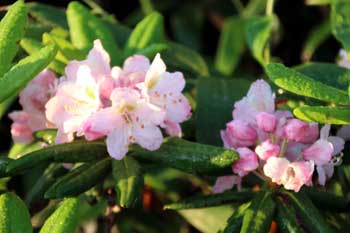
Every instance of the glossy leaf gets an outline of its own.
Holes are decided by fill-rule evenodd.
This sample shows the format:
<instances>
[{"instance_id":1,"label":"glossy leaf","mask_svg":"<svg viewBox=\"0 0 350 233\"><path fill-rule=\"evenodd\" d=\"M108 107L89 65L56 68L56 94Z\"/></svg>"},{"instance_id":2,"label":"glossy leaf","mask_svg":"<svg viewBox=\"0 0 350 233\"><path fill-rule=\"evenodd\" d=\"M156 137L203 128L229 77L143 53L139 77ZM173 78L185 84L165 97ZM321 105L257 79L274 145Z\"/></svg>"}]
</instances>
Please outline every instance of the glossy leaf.
<instances>
[{"instance_id":1,"label":"glossy leaf","mask_svg":"<svg viewBox=\"0 0 350 233\"><path fill-rule=\"evenodd\" d=\"M118 203L123 207L130 207L134 205L138 198L140 198L143 185L143 177L141 173L141 168L137 161L131 157L127 156L120 160L112 160L113 176L115 183L116 181L115 190L116 190Z\"/></svg>"},{"instance_id":2,"label":"glossy leaf","mask_svg":"<svg viewBox=\"0 0 350 233\"><path fill-rule=\"evenodd\" d=\"M62 177L47 190L45 194L45 198L51 198L49 199L68 197L75 196L80 194L88 190L97 184L105 178L110 170L111 162L109 158L107 158L97 162L89 163L84 164L75 169L71 170L69 173Z\"/></svg>"},{"instance_id":3,"label":"glossy leaf","mask_svg":"<svg viewBox=\"0 0 350 233\"><path fill-rule=\"evenodd\" d=\"M27 3L27 5L29 9L29 14L36 20L42 24L47 25L53 27L60 27L66 29L68 29L67 21L65 13L62 9L46 4L35 2L29 2L31 3Z\"/></svg>"},{"instance_id":4,"label":"glossy leaf","mask_svg":"<svg viewBox=\"0 0 350 233\"><path fill-rule=\"evenodd\" d=\"M223 148L191 142L178 138L166 138L158 151L149 151L137 146L133 146L130 154L135 157L159 163L191 173L199 173L203 174L229 171L232 164L235 161L239 158L238 153L232 150Z\"/></svg>"},{"instance_id":5,"label":"glossy leaf","mask_svg":"<svg viewBox=\"0 0 350 233\"><path fill-rule=\"evenodd\" d=\"M33 232L30 220L30 216L26 206L23 202L19 197L12 193L8 192L1 195L0 198L0 233L31 233Z\"/></svg>"},{"instance_id":6,"label":"glossy leaf","mask_svg":"<svg viewBox=\"0 0 350 233\"><path fill-rule=\"evenodd\" d=\"M306 121L313 122L317 122L327 124L350 124L350 108L348 107L338 107L316 106L302 106L295 109L294 109L293 113L299 118Z\"/></svg>"},{"instance_id":7,"label":"glossy leaf","mask_svg":"<svg viewBox=\"0 0 350 233\"><path fill-rule=\"evenodd\" d=\"M6 156L0 156L0 177L4 177L7 176L6 169L8 165L11 161L12 161L14 160Z\"/></svg>"},{"instance_id":8,"label":"glossy leaf","mask_svg":"<svg viewBox=\"0 0 350 233\"><path fill-rule=\"evenodd\" d=\"M86 162L90 162L95 160L104 158L108 156L107 150L105 144L97 141L93 142L78 141L72 143L55 145L46 147L39 150L34 151L25 155L18 159L11 162L7 168L7 171L11 173L23 172L26 170L45 162L63 162L67 163Z\"/></svg>"},{"instance_id":9,"label":"glossy leaf","mask_svg":"<svg viewBox=\"0 0 350 233\"><path fill-rule=\"evenodd\" d=\"M216 52L215 63L215 68L223 74L226 75L231 75L234 71L239 62L241 56L244 50L245 44L244 31L243 27L244 23L243 19L236 17L233 17L226 19L220 35L219 44Z\"/></svg>"},{"instance_id":10,"label":"glossy leaf","mask_svg":"<svg viewBox=\"0 0 350 233\"><path fill-rule=\"evenodd\" d=\"M81 4L77 2L70 2L67 9L67 17L69 28L71 40L74 46L85 51L86 52L92 48L94 39L100 39L104 48L109 54L111 57L111 64L119 64L121 56L119 49L115 41L111 32L106 24L102 20L91 13L86 7Z\"/></svg>"},{"instance_id":11,"label":"glossy leaf","mask_svg":"<svg viewBox=\"0 0 350 233\"><path fill-rule=\"evenodd\" d=\"M350 2L346 0L332 0L331 5L331 25L333 34L336 38L342 45L344 49L348 52L350 52L350 43L349 45L350 37L350 13L349 15L350 7Z\"/></svg>"},{"instance_id":12,"label":"glossy leaf","mask_svg":"<svg viewBox=\"0 0 350 233\"><path fill-rule=\"evenodd\" d=\"M42 130L34 132L33 135L35 139L42 141L50 145L53 145L55 143L55 139L57 134L57 130L53 129L44 129L46 130Z\"/></svg>"},{"instance_id":13,"label":"glossy leaf","mask_svg":"<svg viewBox=\"0 0 350 233\"><path fill-rule=\"evenodd\" d=\"M250 81L239 79L232 80L216 79L213 78L209 79L202 79L197 82L197 98L196 121L196 138L198 142L220 146L223 145L220 135L220 131L226 128L225 124L232 120L232 111L234 103L245 95L250 85Z\"/></svg>"},{"instance_id":14,"label":"glossy leaf","mask_svg":"<svg viewBox=\"0 0 350 233\"><path fill-rule=\"evenodd\" d=\"M278 225L279 230L283 233L301 233L305 232L302 228L298 219L297 213L293 207L287 203L284 202L281 198L277 198L276 202L277 204L277 218L276 218Z\"/></svg>"},{"instance_id":15,"label":"glossy leaf","mask_svg":"<svg viewBox=\"0 0 350 233\"><path fill-rule=\"evenodd\" d=\"M2 90L0 93L0 102L1 102L10 97L15 93L18 93L21 89L25 87L28 82L33 78L49 64L53 59L57 51L57 47L52 45L44 47L37 52L23 59L17 64L10 69L3 77L0 81L0 89Z\"/></svg>"},{"instance_id":16,"label":"glossy leaf","mask_svg":"<svg viewBox=\"0 0 350 233\"><path fill-rule=\"evenodd\" d=\"M151 59L153 59L157 53L160 53L164 51L170 47L167 44L163 43L155 43L150 45L145 48L141 49L139 49L134 53L136 54L140 54L145 56Z\"/></svg>"},{"instance_id":17,"label":"glossy leaf","mask_svg":"<svg viewBox=\"0 0 350 233\"><path fill-rule=\"evenodd\" d=\"M243 220L243 217L245 212L248 208L250 204L250 202L248 203L243 204L236 209L235 208L234 212L227 221L225 228L223 229L222 233L236 233L240 232Z\"/></svg>"},{"instance_id":18,"label":"glossy leaf","mask_svg":"<svg viewBox=\"0 0 350 233\"><path fill-rule=\"evenodd\" d=\"M272 222L275 208L275 203L272 197L272 193L270 192L261 191L261 192L257 194L255 198L252 200L251 204L247 210L246 210L244 215L242 224L241 233L260 233L269 232L270 226Z\"/></svg>"},{"instance_id":19,"label":"glossy leaf","mask_svg":"<svg viewBox=\"0 0 350 233\"><path fill-rule=\"evenodd\" d=\"M253 197L253 193L249 192L241 191L243 192L233 191L228 191L223 193L210 195L200 195L187 198L184 199L179 202L165 205L164 208L173 210L190 209L208 207L216 206L225 204L229 203L244 202L248 201Z\"/></svg>"},{"instance_id":20,"label":"glossy leaf","mask_svg":"<svg viewBox=\"0 0 350 233\"><path fill-rule=\"evenodd\" d=\"M350 104L350 101L348 97L347 92L337 88L328 85L315 80L293 69L285 67L284 65L277 63L272 63L265 66L265 71L268 76L275 84L284 89L291 92L296 94L314 98L325 101L338 103L341 104Z\"/></svg>"},{"instance_id":21,"label":"glossy leaf","mask_svg":"<svg viewBox=\"0 0 350 233\"><path fill-rule=\"evenodd\" d=\"M25 4L23 0L20 0L15 3L9 7L7 14L3 17L0 23L0 78L7 72L18 50L18 44L20 40L23 36L25 31L25 27L27 22L27 9Z\"/></svg>"},{"instance_id":22,"label":"glossy leaf","mask_svg":"<svg viewBox=\"0 0 350 233\"><path fill-rule=\"evenodd\" d=\"M79 198L70 198L65 200L64 200L62 204L55 211L45 222L43 226L40 231L40 233L74 233L78 223L78 214L79 202Z\"/></svg>"}]
</instances>

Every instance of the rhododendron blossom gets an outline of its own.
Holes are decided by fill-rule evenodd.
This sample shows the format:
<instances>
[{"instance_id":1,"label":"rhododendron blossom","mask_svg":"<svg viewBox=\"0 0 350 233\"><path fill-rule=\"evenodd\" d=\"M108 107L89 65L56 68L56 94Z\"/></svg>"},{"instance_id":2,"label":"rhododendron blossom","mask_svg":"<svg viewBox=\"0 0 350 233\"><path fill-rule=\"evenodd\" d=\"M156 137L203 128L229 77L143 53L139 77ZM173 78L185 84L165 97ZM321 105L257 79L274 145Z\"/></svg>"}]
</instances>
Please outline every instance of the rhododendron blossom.
<instances>
[{"instance_id":1,"label":"rhododendron blossom","mask_svg":"<svg viewBox=\"0 0 350 233\"><path fill-rule=\"evenodd\" d=\"M285 189L292 190L298 192L302 186L307 185L308 186L312 185L313 172L316 170L318 175L318 184L325 185L326 179L330 178L333 174L334 166L341 164L341 152L344 147L344 141L341 137L333 136L329 136L330 129L330 125L323 126L319 134L318 124L305 122L298 119L294 119L292 114L288 111L275 110L275 96L268 83L263 80L258 80L251 85L247 95L235 103L233 111L233 120L226 125L226 129L221 131L221 137L226 148L235 150L240 154L240 158L232 165L233 173L242 178L252 172L261 178L267 181L271 181L279 185L283 185ZM231 189L234 183L232 178L225 178L219 177L213 189L214 192Z\"/></svg>"},{"instance_id":2,"label":"rhododendron blossom","mask_svg":"<svg viewBox=\"0 0 350 233\"><path fill-rule=\"evenodd\" d=\"M109 54L104 50L101 41L95 40L94 45L88 54L86 59L81 61L73 60L66 65L64 76L58 79L50 70L45 70L30 82L20 95L20 102L24 111L13 112L9 116L14 122L12 126L12 135L16 141L27 143L33 140L32 132L43 129L49 126L57 129L56 143L59 144L73 141L75 137L84 136L86 140L94 140L106 137L107 150L114 159L122 159L128 152L129 144L135 143L148 150L158 150L163 140L162 127L170 136L182 136L180 124L191 116L191 108L187 99L182 93L185 86L185 80L181 72L168 73L166 67L158 53L151 65L147 57L140 55L135 55L126 59L122 67L111 67Z\"/></svg>"}]
</instances>

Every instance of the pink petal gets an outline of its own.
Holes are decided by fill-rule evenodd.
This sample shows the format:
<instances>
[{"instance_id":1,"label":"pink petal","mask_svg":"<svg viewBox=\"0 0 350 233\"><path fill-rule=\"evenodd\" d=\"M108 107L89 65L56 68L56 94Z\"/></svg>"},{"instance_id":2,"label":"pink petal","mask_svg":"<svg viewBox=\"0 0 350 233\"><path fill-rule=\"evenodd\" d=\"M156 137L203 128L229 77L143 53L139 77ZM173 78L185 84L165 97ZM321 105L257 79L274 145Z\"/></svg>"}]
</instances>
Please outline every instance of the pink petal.
<instances>
[{"instance_id":1,"label":"pink petal","mask_svg":"<svg viewBox=\"0 0 350 233\"><path fill-rule=\"evenodd\" d=\"M166 132L169 136L178 137L182 137L182 130L180 124L173 122L169 121L165 121L164 124L165 124L165 128Z\"/></svg>"},{"instance_id":2,"label":"pink petal","mask_svg":"<svg viewBox=\"0 0 350 233\"><path fill-rule=\"evenodd\" d=\"M270 157L266 162L263 168L264 173L266 176L271 178L272 182L274 182L278 184L282 184L282 176L288 167L290 163L287 159L279 157Z\"/></svg>"},{"instance_id":3,"label":"pink petal","mask_svg":"<svg viewBox=\"0 0 350 233\"><path fill-rule=\"evenodd\" d=\"M341 153L343 151L345 143L344 139L340 137L335 136L331 136L326 139L333 145L333 151L332 155L336 155Z\"/></svg>"},{"instance_id":4,"label":"pink petal","mask_svg":"<svg viewBox=\"0 0 350 233\"><path fill-rule=\"evenodd\" d=\"M233 188L233 186L237 184L239 187L241 183L241 177L232 175L233 176L222 176L217 178L215 183L213 187L213 192L216 193L220 193L224 192Z\"/></svg>"},{"instance_id":5,"label":"pink petal","mask_svg":"<svg viewBox=\"0 0 350 233\"><path fill-rule=\"evenodd\" d=\"M160 145L161 145L163 140L163 136L158 126L152 125L141 125L137 124L133 126L132 133L135 139L135 142L145 149L152 151L159 149Z\"/></svg>"},{"instance_id":6,"label":"pink petal","mask_svg":"<svg viewBox=\"0 0 350 233\"><path fill-rule=\"evenodd\" d=\"M149 69L150 65L150 62L148 58L142 55L133 55L135 56L128 57L125 61L123 65L123 71L129 73L141 72L145 72Z\"/></svg>"},{"instance_id":7,"label":"pink petal","mask_svg":"<svg viewBox=\"0 0 350 233\"><path fill-rule=\"evenodd\" d=\"M258 168L259 164L257 155L254 152L247 148L238 148L237 151L239 153L240 157L240 159L235 162L232 166L233 172L237 174L242 177L246 175L250 172Z\"/></svg>"},{"instance_id":8,"label":"pink petal","mask_svg":"<svg viewBox=\"0 0 350 233\"><path fill-rule=\"evenodd\" d=\"M130 130L127 126L123 126L121 127L116 129L107 135L106 143L107 145L107 150L110 156L115 159L120 160L125 156L128 151L129 142Z\"/></svg>"},{"instance_id":9,"label":"pink petal","mask_svg":"<svg viewBox=\"0 0 350 233\"><path fill-rule=\"evenodd\" d=\"M305 149L304 149L302 153L305 160L314 160L316 165L323 165L329 162L332 156L333 150L333 145L329 142L328 141L323 139L319 139L313 144L309 147Z\"/></svg>"},{"instance_id":10,"label":"pink petal","mask_svg":"<svg viewBox=\"0 0 350 233\"><path fill-rule=\"evenodd\" d=\"M162 74L166 71L166 66L165 64L160 57L160 56L159 52L154 59L146 74L145 81L147 88L151 88L155 86L158 81L158 80Z\"/></svg>"},{"instance_id":11,"label":"pink petal","mask_svg":"<svg viewBox=\"0 0 350 233\"><path fill-rule=\"evenodd\" d=\"M256 117L256 121L259 128L265 132L270 133L274 132L277 124L277 118L272 114L271 114L264 112L260 112Z\"/></svg>"},{"instance_id":12,"label":"pink petal","mask_svg":"<svg viewBox=\"0 0 350 233\"><path fill-rule=\"evenodd\" d=\"M280 146L272 143L271 140L266 140L255 148L255 151L257 155L258 155L260 159L265 160L266 160L271 157L275 156L275 157L279 155L280 151Z\"/></svg>"}]
</instances>

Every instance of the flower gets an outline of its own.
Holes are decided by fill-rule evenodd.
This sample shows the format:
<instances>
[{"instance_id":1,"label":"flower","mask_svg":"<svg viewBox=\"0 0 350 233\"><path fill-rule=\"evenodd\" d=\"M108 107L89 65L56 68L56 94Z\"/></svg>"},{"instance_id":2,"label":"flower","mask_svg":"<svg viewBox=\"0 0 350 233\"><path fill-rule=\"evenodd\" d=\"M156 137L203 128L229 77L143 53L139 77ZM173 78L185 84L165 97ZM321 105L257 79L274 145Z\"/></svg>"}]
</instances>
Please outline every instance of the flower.
<instances>
[{"instance_id":1,"label":"flower","mask_svg":"<svg viewBox=\"0 0 350 233\"><path fill-rule=\"evenodd\" d=\"M16 143L25 144L29 143L34 140L32 134L33 130L30 126L30 118L28 114L24 111L14 111L9 114L9 117L13 122L11 126L11 134L13 139Z\"/></svg>"},{"instance_id":2,"label":"flower","mask_svg":"<svg viewBox=\"0 0 350 233\"><path fill-rule=\"evenodd\" d=\"M297 142L306 143L311 143L317 140L318 136L319 136L318 129L318 125L315 123L310 123L310 124L300 120L296 119L293 119L289 120L284 129L285 130L285 134L287 139L290 140Z\"/></svg>"},{"instance_id":3,"label":"flower","mask_svg":"<svg viewBox=\"0 0 350 233\"><path fill-rule=\"evenodd\" d=\"M258 156L261 160L266 160L271 157L275 157L279 155L280 151L280 146L272 143L270 139L267 139L267 140L263 142L255 148L255 151Z\"/></svg>"},{"instance_id":4,"label":"flower","mask_svg":"<svg viewBox=\"0 0 350 233\"><path fill-rule=\"evenodd\" d=\"M239 176L232 175L230 176L222 176L217 178L215 183L213 187L213 192L216 193L221 193L231 189L235 186L233 185L237 185L239 191L241 188L241 177Z\"/></svg>"},{"instance_id":5,"label":"flower","mask_svg":"<svg viewBox=\"0 0 350 233\"><path fill-rule=\"evenodd\" d=\"M254 128L250 126L247 122L240 120L233 120L226 125L226 130L222 131L221 132L221 136L224 142L226 148L234 148L251 146L255 144L257 137L257 133Z\"/></svg>"},{"instance_id":6,"label":"flower","mask_svg":"<svg viewBox=\"0 0 350 233\"><path fill-rule=\"evenodd\" d=\"M274 132L278 121L276 116L272 114L264 112L260 112L256 117L257 127L267 133L272 133Z\"/></svg>"},{"instance_id":7,"label":"flower","mask_svg":"<svg viewBox=\"0 0 350 233\"><path fill-rule=\"evenodd\" d=\"M233 172L237 174L242 177L246 175L250 172L258 168L259 165L257 156L254 152L247 148L243 147L244 148L238 148L237 151L239 153L240 157L240 159L233 163L232 168Z\"/></svg>"}]
</instances>

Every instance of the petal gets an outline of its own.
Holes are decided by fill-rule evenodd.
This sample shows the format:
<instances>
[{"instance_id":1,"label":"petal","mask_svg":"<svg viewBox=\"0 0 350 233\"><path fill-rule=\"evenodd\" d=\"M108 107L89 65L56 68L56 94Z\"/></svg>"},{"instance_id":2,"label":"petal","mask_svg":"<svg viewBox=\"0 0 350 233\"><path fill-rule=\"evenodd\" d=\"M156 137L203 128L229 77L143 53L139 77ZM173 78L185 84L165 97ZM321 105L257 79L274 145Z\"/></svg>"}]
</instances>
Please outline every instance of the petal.
<instances>
[{"instance_id":1,"label":"petal","mask_svg":"<svg viewBox=\"0 0 350 233\"><path fill-rule=\"evenodd\" d=\"M323 165L329 162L331 159L333 151L333 145L329 142L327 140L319 139L313 144L309 147L303 150L302 155L303 153L303 158L306 160L314 160L316 165Z\"/></svg>"},{"instance_id":2,"label":"petal","mask_svg":"<svg viewBox=\"0 0 350 233\"><path fill-rule=\"evenodd\" d=\"M182 73L180 72L168 73L170 72L163 72L157 83L152 89L153 92L157 91L158 92L162 94L175 95L181 93L185 86L185 80Z\"/></svg>"},{"instance_id":3,"label":"petal","mask_svg":"<svg viewBox=\"0 0 350 233\"><path fill-rule=\"evenodd\" d=\"M99 77L105 76L110 74L110 58L108 54L104 49L100 40L95 40L94 42L94 46L90 51L87 58L87 63L91 68L94 74L94 76L101 76Z\"/></svg>"},{"instance_id":4,"label":"petal","mask_svg":"<svg viewBox=\"0 0 350 233\"><path fill-rule=\"evenodd\" d=\"M327 139L333 146L333 151L332 155L336 155L339 154L343 151L345 143L345 140L343 138L335 136L331 136Z\"/></svg>"},{"instance_id":5,"label":"petal","mask_svg":"<svg viewBox=\"0 0 350 233\"><path fill-rule=\"evenodd\" d=\"M266 163L263 168L264 174L268 177L270 177L272 181L278 184L281 184L282 179L281 181L282 176L285 172L289 165L290 164L288 160L284 158L276 157L270 157L266 162Z\"/></svg>"},{"instance_id":6,"label":"petal","mask_svg":"<svg viewBox=\"0 0 350 233\"><path fill-rule=\"evenodd\" d=\"M158 81L158 80L163 72L164 73L166 70L166 66L162 59L161 58L159 52L154 59L146 74L145 81L147 87L150 88L154 87Z\"/></svg>"},{"instance_id":7,"label":"petal","mask_svg":"<svg viewBox=\"0 0 350 233\"><path fill-rule=\"evenodd\" d=\"M274 104L275 96L272 92L270 85L265 81L261 79L256 81L255 81L251 86L248 92L247 96L250 106L258 112L261 112L274 113L275 107L275 102Z\"/></svg>"},{"instance_id":8,"label":"petal","mask_svg":"<svg viewBox=\"0 0 350 233\"><path fill-rule=\"evenodd\" d=\"M106 142L107 146L107 150L110 156L115 159L120 160L125 156L128 151L129 142L130 130L126 125L124 125L120 127L115 129L110 133L107 136Z\"/></svg>"},{"instance_id":9,"label":"petal","mask_svg":"<svg viewBox=\"0 0 350 233\"><path fill-rule=\"evenodd\" d=\"M93 132L102 134L106 135L108 134L116 128L120 128L122 124L124 124L125 123L123 118L121 114L117 112L113 108L109 107L110 108L105 108L100 110L92 115L84 124L84 131Z\"/></svg>"},{"instance_id":10,"label":"petal","mask_svg":"<svg viewBox=\"0 0 350 233\"><path fill-rule=\"evenodd\" d=\"M213 187L213 192L216 193L220 193L224 192L233 188L235 184L240 184L241 182L241 178L238 176L233 175L231 176L222 176L217 178L215 183Z\"/></svg>"},{"instance_id":11,"label":"petal","mask_svg":"<svg viewBox=\"0 0 350 233\"><path fill-rule=\"evenodd\" d=\"M140 125L138 124L133 126L132 136L135 138L135 142L145 149L153 151L159 149L160 145L161 145L163 140L163 136L159 127L149 124L151 125Z\"/></svg>"},{"instance_id":12,"label":"petal","mask_svg":"<svg viewBox=\"0 0 350 233\"><path fill-rule=\"evenodd\" d=\"M328 136L329 138L330 130L331 126L328 124L326 124L321 128L320 133L320 138L326 140L327 140Z\"/></svg>"},{"instance_id":13,"label":"petal","mask_svg":"<svg viewBox=\"0 0 350 233\"><path fill-rule=\"evenodd\" d=\"M123 65L123 71L128 73L141 72L146 72L150 66L150 62L148 58L142 55L133 55L135 56L128 57L125 61Z\"/></svg>"},{"instance_id":14,"label":"petal","mask_svg":"<svg viewBox=\"0 0 350 233\"><path fill-rule=\"evenodd\" d=\"M179 96L169 99L169 101L166 105L165 109L166 113L166 119L177 123L181 123L185 121L191 117L191 107L186 97L182 95L177 95Z\"/></svg>"},{"instance_id":15,"label":"petal","mask_svg":"<svg viewBox=\"0 0 350 233\"><path fill-rule=\"evenodd\" d=\"M325 185L326 179L325 170L324 172L323 166L316 166L316 168L318 175L318 183L323 186Z\"/></svg>"},{"instance_id":16,"label":"petal","mask_svg":"<svg viewBox=\"0 0 350 233\"><path fill-rule=\"evenodd\" d=\"M178 137L182 137L182 130L180 124L173 122L169 121L165 121L165 128L166 132L169 136Z\"/></svg>"},{"instance_id":17,"label":"petal","mask_svg":"<svg viewBox=\"0 0 350 233\"><path fill-rule=\"evenodd\" d=\"M61 144L71 142L74 140L74 136L73 133L69 133L67 134L63 132L59 127L57 133L55 140L55 144Z\"/></svg>"}]
</instances>

